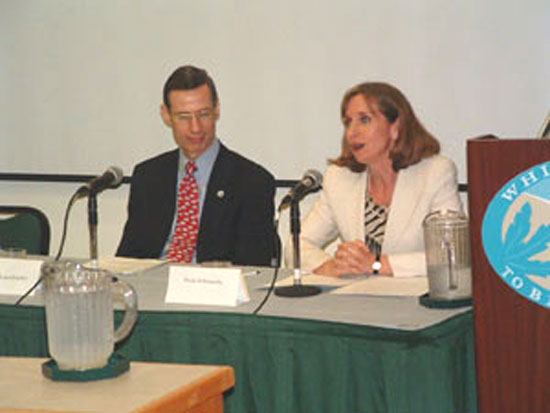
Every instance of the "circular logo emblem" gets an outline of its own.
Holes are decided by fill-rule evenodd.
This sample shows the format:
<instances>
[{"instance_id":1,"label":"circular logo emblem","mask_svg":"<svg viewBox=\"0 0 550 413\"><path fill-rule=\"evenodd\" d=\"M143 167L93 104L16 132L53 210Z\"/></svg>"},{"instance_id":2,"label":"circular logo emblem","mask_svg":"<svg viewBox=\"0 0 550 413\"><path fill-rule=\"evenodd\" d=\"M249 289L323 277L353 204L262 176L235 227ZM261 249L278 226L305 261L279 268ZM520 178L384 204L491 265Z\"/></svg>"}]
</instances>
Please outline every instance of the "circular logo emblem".
<instances>
[{"instance_id":1,"label":"circular logo emblem","mask_svg":"<svg viewBox=\"0 0 550 413\"><path fill-rule=\"evenodd\" d=\"M484 217L482 228L482 240L485 251L490 263L495 271L513 290L539 305L550 309L550 162L546 162L521 173L506 183L491 201Z\"/></svg>"}]
</instances>

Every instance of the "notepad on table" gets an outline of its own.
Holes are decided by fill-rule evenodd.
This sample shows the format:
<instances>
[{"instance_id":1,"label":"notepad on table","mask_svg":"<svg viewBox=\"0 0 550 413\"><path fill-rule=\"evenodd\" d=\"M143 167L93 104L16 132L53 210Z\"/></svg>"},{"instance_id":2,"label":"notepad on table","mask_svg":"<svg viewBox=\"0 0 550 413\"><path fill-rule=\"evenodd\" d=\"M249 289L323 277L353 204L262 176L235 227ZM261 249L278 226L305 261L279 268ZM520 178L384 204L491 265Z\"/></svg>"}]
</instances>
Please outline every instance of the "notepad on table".
<instances>
[{"instance_id":1,"label":"notepad on table","mask_svg":"<svg viewBox=\"0 0 550 413\"><path fill-rule=\"evenodd\" d=\"M335 290L331 291L332 294L345 294L368 295L391 296L418 296L422 295L428 291L428 279L424 276L405 278L400 278L381 276L371 276L362 280L351 283Z\"/></svg>"},{"instance_id":2,"label":"notepad on table","mask_svg":"<svg viewBox=\"0 0 550 413\"><path fill-rule=\"evenodd\" d=\"M116 274L128 274L145 270L164 264L167 262L159 259L144 259L124 257L103 257L98 260L98 268L104 269Z\"/></svg>"}]
</instances>

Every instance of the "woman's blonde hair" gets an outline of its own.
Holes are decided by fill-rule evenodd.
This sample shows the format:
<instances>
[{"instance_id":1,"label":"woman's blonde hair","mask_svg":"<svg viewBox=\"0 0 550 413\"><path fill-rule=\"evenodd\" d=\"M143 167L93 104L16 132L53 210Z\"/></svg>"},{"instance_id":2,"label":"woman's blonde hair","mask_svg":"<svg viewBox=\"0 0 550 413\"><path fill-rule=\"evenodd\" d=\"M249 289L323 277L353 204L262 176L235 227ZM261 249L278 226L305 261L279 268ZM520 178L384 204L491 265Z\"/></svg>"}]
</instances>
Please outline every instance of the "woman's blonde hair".
<instances>
[{"instance_id":1,"label":"woman's blonde hair","mask_svg":"<svg viewBox=\"0 0 550 413\"><path fill-rule=\"evenodd\" d=\"M423 159L439 153L440 147L438 140L428 132L416 117L410 104L404 95L396 88L386 83L368 82L357 85L346 92L341 103L341 117L344 119L348 103L355 96L362 95L368 103L373 103L391 124L399 120L398 129L398 136L390 153L393 169L397 171L417 163ZM329 160L329 163L346 167L355 172L363 172L367 166L356 161L344 135L342 139L342 148L340 156L335 159Z\"/></svg>"}]
</instances>

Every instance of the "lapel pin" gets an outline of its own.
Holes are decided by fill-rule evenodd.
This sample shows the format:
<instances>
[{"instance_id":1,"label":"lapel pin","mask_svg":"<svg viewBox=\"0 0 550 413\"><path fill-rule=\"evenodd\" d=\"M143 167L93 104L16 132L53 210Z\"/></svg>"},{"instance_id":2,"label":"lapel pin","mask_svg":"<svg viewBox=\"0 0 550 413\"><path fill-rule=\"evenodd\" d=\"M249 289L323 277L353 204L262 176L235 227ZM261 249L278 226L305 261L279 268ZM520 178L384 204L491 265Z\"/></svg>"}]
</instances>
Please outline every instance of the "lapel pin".
<instances>
[{"instance_id":1,"label":"lapel pin","mask_svg":"<svg viewBox=\"0 0 550 413\"><path fill-rule=\"evenodd\" d=\"M224 199L225 194L226 193L222 190L218 190L216 194L218 198L222 199L223 197Z\"/></svg>"}]
</instances>

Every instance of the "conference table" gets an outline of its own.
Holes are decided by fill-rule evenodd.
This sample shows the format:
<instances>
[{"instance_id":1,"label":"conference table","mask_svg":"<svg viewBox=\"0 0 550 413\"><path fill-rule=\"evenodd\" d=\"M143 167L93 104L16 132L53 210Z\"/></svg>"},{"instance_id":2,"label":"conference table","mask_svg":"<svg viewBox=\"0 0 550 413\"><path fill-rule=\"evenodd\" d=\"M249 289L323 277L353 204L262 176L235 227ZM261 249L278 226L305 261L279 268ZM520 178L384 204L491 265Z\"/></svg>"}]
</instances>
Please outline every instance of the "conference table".
<instances>
[{"instance_id":1,"label":"conference table","mask_svg":"<svg viewBox=\"0 0 550 413\"><path fill-rule=\"evenodd\" d=\"M117 346L117 352L133 361L217 365L233 366L235 373L235 387L224 394L224 411L233 413L318 412L337 413L380 412L407 413L477 412L472 307L449 309L427 308L419 304L418 297L334 294L334 287L324 287L320 295L297 298L280 297L272 294L259 314L251 314L264 297L274 272L273 268L244 268L251 301L235 307L209 306L166 303L165 298L169 275L169 265L165 264L117 277L133 285L139 296L139 317L132 334ZM44 310L41 294L36 294L15 307L16 296L0 296L0 356L48 357ZM280 277L288 276L289 272L281 271ZM115 319L120 322L121 315L117 312Z\"/></svg>"}]
</instances>

